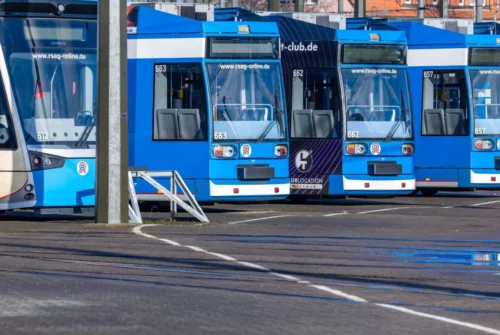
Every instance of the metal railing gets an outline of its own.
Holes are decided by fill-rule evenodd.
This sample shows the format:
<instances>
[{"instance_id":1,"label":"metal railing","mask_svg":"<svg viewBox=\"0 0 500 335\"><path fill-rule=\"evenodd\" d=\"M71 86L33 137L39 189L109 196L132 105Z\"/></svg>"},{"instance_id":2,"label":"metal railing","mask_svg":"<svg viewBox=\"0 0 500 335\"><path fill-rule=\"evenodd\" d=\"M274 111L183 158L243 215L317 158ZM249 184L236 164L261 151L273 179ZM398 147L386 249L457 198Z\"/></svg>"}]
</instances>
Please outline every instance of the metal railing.
<instances>
[{"instance_id":1,"label":"metal railing","mask_svg":"<svg viewBox=\"0 0 500 335\"><path fill-rule=\"evenodd\" d=\"M170 214L171 220L175 220L177 215L178 205L201 222L209 223L209 221L203 210L199 205L182 178L176 171L161 171L149 172L145 170L135 170L128 173L129 205L129 219L134 223L143 223L142 218L135 189L134 178L141 178L162 193L166 198L170 200ZM170 177L170 191L165 187L152 178L155 177ZM177 196L177 192L178 188L187 198L187 202L184 201Z\"/></svg>"}]
</instances>

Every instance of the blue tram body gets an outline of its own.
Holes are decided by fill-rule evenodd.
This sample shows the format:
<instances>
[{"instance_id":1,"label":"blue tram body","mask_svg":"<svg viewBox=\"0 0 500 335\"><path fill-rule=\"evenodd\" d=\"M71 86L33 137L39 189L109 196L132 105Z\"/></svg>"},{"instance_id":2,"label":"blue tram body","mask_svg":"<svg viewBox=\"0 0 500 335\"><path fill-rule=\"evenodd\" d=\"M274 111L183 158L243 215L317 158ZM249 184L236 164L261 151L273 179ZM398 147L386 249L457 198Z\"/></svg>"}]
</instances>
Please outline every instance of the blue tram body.
<instances>
[{"instance_id":1,"label":"blue tram body","mask_svg":"<svg viewBox=\"0 0 500 335\"><path fill-rule=\"evenodd\" d=\"M95 202L95 156L96 136L94 121L96 117L97 77L97 0L64 0L60 1L42 0L2 0L0 4L0 24L2 31L0 42L2 46L0 65L2 74L0 128L10 128L15 131L17 139L15 145L5 146L3 132L0 136L0 172L3 185L10 185L17 190L5 197L0 191L0 210L22 208L67 210L73 212L93 207ZM11 160L6 157L12 155L15 160L8 165Z\"/></svg>"},{"instance_id":2,"label":"blue tram body","mask_svg":"<svg viewBox=\"0 0 500 335\"><path fill-rule=\"evenodd\" d=\"M496 35L464 34L437 28L414 22L393 21L386 23L388 27L397 29L406 33L409 47L408 62L415 114L415 171L417 179L416 187L425 195L433 195L439 191L482 189L497 189L500 185L500 102L497 97L500 90L500 49Z\"/></svg>"},{"instance_id":3,"label":"blue tram body","mask_svg":"<svg viewBox=\"0 0 500 335\"><path fill-rule=\"evenodd\" d=\"M216 20L232 20L236 17L244 21L266 20L276 22L280 31L282 60L289 116L291 197L302 199L325 196L340 196L399 195L412 193L415 188L415 181L413 161L413 132L411 104L407 74L406 55L407 44L405 34L398 31L371 31L339 30L278 15L261 16L241 9L216 9Z\"/></svg>"},{"instance_id":4,"label":"blue tram body","mask_svg":"<svg viewBox=\"0 0 500 335\"><path fill-rule=\"evenodd\" d=\"M147 167L149 171L177 170L198 201L236 201L285 199L289 195L287 119L279 47L279 34L275 23L202 22L138 6L130 9L128 16L129 124L129 165L133 167ZM161 196L148 184L138 181L136 187L139 200L148 201L162 200ZM155 178L166 187L170 189L170 180Z\"/></svg>"}]
</instances>

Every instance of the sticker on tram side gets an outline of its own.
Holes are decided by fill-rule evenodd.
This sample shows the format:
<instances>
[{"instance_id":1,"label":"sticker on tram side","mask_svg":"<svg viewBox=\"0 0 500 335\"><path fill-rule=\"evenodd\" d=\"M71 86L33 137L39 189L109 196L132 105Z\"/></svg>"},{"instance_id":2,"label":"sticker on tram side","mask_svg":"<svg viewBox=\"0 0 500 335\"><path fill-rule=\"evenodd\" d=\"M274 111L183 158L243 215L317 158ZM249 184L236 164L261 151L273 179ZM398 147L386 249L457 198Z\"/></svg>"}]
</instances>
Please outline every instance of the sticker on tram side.
<instances>
[{"instance_id":1,"label":"sticker on tram side","mask_svg":"<svg viewBox=\"0 0 500 335\"><path fill-rule=\"evenodd\" d=\"M77 171L80 176L84 176L88 174L88 164L84 161L80 161L77 165Z\"/></svg>"},{"instance_id":2,"label":"sticker on tram side","mask_svg":"<svg viewBox=\"0 0 500 335\"><path fill-rule=\"evenodd\" d=\"M292 140L290 144L291 151L290 152L289 168L290 174L290 191L292 195L327 195L329 192L329 176L333 174L341 174L342 152L342 140L329 140L325 141L315 140Z\"/></svg>"},{"instance_id":3,"label":"sticker on tram side","mask_svg":"<svg viewBox=\"0 0 500 335\"><path fill-rule=\"evenodd\" d=\"M381 151L381 147L379 143L375 142L371 144L370 149L371 153L374 155L379 155Z\"/></svg>"},{"instance_id":4,"label":"sticker on tram side","mask_svg":"<svg viewBox=\"0 0 500 335\"><path fill-rule=\"evenodd\" d=\"M250 156L252 152L252 149L250 145L248 144L243 144L241 148L241 155L246 158Z\"/></svg>"}]
</instances>

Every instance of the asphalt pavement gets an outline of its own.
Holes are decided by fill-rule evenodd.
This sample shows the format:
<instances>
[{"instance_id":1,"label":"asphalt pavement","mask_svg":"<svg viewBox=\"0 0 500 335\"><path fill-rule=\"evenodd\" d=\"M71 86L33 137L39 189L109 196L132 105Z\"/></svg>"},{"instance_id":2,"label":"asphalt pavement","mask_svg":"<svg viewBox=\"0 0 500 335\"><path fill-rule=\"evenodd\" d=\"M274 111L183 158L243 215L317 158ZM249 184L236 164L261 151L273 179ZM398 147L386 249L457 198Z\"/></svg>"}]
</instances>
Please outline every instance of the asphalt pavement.
<instances>
[{"instance_id":1,"label":"asphalt pavement","mask_svg":"<svg viewBox=\"0 0 500 335\"><path fill-rule=\"evenodd\" d=\"M320 200L298 205L288 203L226 204L203 207L211 223L203 225L182 212L177 222L165 221L169 213L142 213L147 225L95 225L90 217L37 217L25 211L14 212L0 218L0 329L7 334L277 334L500 334L500 219L500 192L476 192L461 194L439 194L434 197L407 197L379 199Z\"/></svg>"}]
</instances>

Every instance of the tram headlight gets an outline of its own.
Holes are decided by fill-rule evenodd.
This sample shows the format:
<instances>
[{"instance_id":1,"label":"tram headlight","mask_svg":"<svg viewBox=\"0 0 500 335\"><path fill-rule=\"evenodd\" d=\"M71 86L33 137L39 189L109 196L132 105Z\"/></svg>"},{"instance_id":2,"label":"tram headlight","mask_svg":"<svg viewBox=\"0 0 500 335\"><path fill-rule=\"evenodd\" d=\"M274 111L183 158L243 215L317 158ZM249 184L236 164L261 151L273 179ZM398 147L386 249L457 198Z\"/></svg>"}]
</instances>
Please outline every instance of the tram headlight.
<instances>
[{"instance_id":1,"label":"tram headlight","mask_svg":"<svg viewBox=\"0 0 500 335\"><path fill-rule=\"evenodd\" d=\"M31 165L32 170L37 171L35 170L40 170L58 168L64 166L65 162L65 158L57 156L50 154L33 151L30 151L29 153Z\"/></svg>"},{"instance_id":2,"label":"tram headlight","mask_svg":"<svg viewBox=\"0 0 500 335\"><path fill-rule=\"evenodd\" d=\"M474 146L476 150L492 150L494 147L494 142L491 140L477 140L474 142Z\"/></svg>"},{"instance_id":3,"label":"tram headlight","mask_svg":"<svg viewBox=\"0 0 500 335\"><path fill-rule=\"evenodd\" d=\"M287 152L288 150L286 145L276 145L274 149L274 152L275 156L280 157L285 157L287 156Z\"/></svg>"},{"instance_id":4,"label":"tram headlight","mask_svg":"<svg viewBox=\"0 0 500 335\"><path fill-rule=\"evenodd\" d=\"M402 147L402 154L405 155L412 155L414 151L414 148L412 144L403 144Z\"/></svg>"},{"instance_id":5,"label":"tram headlight","mask_svg":"<svg viewBox=\"0 0 500 335\"><path fill-rule=\"evenodd\" d=\"M32 158L32 162L34 166L40 166L42 161L43 160L39 159L41 158L36 156Z\"/></svg>"},{"instance_id":6,"label":"tram headlight","mask_svg":"<svg viewBox=\"0 0 500 335\"><path fill-rule=\"evenodd\" d=\"M230 145L218 145L213 148L213 153L215 157L220 158L231 158L235 156L236 152L236 150L234 146Z\"/></svg>"},{"instance_id":7,"label":"tram headlight","mask_svg":"<svg viewBox=\"0 0 500 335\"><path fill-rule=\"evenodd\" d=\"M360 143L351 143L346 146L346 152L351 155L363 155L367 152L367 148L366 144Z\"/></svg>"}]
</instances>

